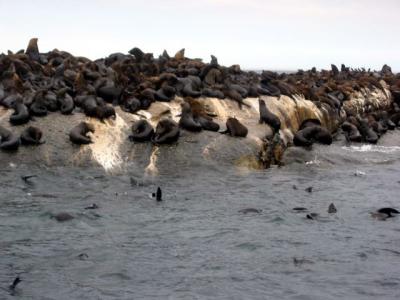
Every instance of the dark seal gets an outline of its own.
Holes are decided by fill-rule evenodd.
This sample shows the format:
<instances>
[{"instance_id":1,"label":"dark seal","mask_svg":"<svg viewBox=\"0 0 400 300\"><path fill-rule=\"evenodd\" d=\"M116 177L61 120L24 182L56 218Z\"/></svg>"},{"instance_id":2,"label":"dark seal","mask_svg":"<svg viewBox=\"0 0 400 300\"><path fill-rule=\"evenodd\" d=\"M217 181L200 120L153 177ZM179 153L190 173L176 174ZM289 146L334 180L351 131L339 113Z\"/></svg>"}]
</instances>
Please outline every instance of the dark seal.
<instances>
[{"instance_id":1,"label":"dark seal","mask_svg":"<svg viewBox=\"0 0 400 300\"><path fill-rule=\"evenodd\" d=\"M13 125L20 125L29 122L30 118L29 112L27 106L23 103L22 99L13 102L12 107L14 109L14 113L10 116L10 123Z\"/></svg>"},{"instance_id":2,"label":"dark seal","mask_svg":"<svg viewBox=\"0 0 400 300\"><path fill-rule=\"evenodd\" d=\"M21 137L20 137L22 145L37 145L42 144L45 142L41 140L43 135L42 131L38 128L37 127L29 126L21 133Z\"/></svg>"},{"instance_id":3,"label":"dark seal","mask_svg":"<svg viewBox=\"0 0 400 300\"><path fill-rule=\"evenodd\" d=\"M89 132L94 132L94 126L90 124L85 122L81 122L71 130L69 136L71 141L75 144L81 145L82 144L87 144L92 143L92 141L90 137L89 137L85 135Z\"/></svg>"},{"instance_id":4,"label":"dark seal","mask_svg":"<svg viewBox=\"0 0 400 300\"><path fill-rule=\"evenodd\" d=\"M182 104L182 113L181 118L179 122L179 126L184 129L190 131L194 132L198 132L202 130L202 128L201 124L194 120L190 105L186 102Z\"/></svg>"},{"instance_id":5,"label":"dark seal","mask_svg":"<svg viewBox=\"0 0 400 300\"><path fill-rule=\"evenodd\" d=\"M281 123L279 118L274 114L270 111L268 109L266 106L265 101L261 99L259 99L259 106L260 118L259 123L262 124L264 123L269 125L274 131L275 132L279 131L281 127Z\"/></svg>"},{"instance_id":6,"label":"dark seal","mask_svg":"<svg viewBox=\"0 0 400 300\"><path fill-rule=\"evenodd\" d=\"M18 149L20 145L20 138L9 130L1 126L0 127L0 149L8 151L14 151Z\"/></svg>"},{"instance_id":7,"label":"dark seal","mask_svg":"<svg viewBox=\"0 0 400 300\"><path fill-rule=\"evenodd\" d=\"M229 134L230 136L239 137L246 137L248 133L248 131L247 127L246 127L235 118L230 117L230 118L227 119L226 124L227 129L223 132L220 133L225 134Z\"/></svg>"},{"instance_id":8,"label":"dark seal","mask_svg":"<svg viewBox=\"0 0 400 300\"><path fill-rule=\"evenodd\" d=\"M136 122L135 122L132 127L131 129L133 134L129 136L129 140L133 142L141 142L150 141L154 134L154 130L150 123L146 120L140 120Z\"/></svg>"},{"instance_id":9,"label":"dark seal","mask_svg":"<svg viewBox=\"0 0 400 300\"><path fill-rule=\"evenodd\" d=\"M152 139L152 142L156 144L170 144L175 142L178 140L180 133L179 126L177 123L170 119L162 119L164 120L160 120L158 124L157 123L156 131Z\"/></svg>"}]
</instances>

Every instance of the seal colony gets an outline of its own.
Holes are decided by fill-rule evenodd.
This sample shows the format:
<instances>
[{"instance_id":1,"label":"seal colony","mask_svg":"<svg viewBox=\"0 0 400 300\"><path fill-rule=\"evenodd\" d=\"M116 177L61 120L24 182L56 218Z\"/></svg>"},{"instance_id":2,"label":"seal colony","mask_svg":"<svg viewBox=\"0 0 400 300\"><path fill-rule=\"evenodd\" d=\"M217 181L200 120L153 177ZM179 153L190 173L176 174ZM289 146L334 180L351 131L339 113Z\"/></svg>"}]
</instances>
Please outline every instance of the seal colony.
<instances>
[{"instance_id":1,"label":"seal colony","mask_svg":"<svg viewBox=\"0 0 400 300\"><path fill-rule=\"evenodd\" d=\"M186 58L184 48L171 57L165 50L158 58L135 47L126 54L114 53L104 58L92 61L84 57L76 57L67 52L56 49L46 53L39 52L38 39L32 38L25 50L0 55L0 105L14 111L9 118L10 126L20 126L55 112L67 115L79 112L102 121L116 118L115 106L119 106L125 112L139 115L138 111L148 110L156 102L172 102L177 96L183 99L179 123L167 117L162 117L154 127L141 115L142 119L133 124L129 140L134 143L172 144L178 141L182 130L192 132L199 132L203 130L225 133L232 137L246 137L250 130L234 115L226 116L226 127L220 132L220 124L214 121L216 114L207 109L204 99L212 97L222 101L233 101L241 111L252 107L245 100L250 97L259 99L259 123L271 128L272 134L265 135L259 157L265 167L280 163L283 150L289 145L311 147L314 143L331 144L336 133L343 133L348 142L376 143L385 132L400 126L400 77L392 72L389 66L384 65L381 71L359 69L355 70L342 65L340 69L333 65L330 70L318 71L314 68L308 71L301 70L290 74L267 71L257 72L241 70L239 64L228 67L219 65L217 58L212 55L209 64L197 59ZM270 110L269 101L274 97L280 101L286 95L296 106L300 97L309 100L329 117L329 121L305 116L297 128L291 128L293 135L287 144L282 142L280 132L287 124ZM16 151L20 145L42 145L45 141L41 128L30 126L20 136L0 125L0 150ZM382 111L372 101L364 103L362 108L349 104L358 92L379 90L391 97L391 106ZM88 133L94 133L94 128L90 123L84 122L69 128L70 142L80 145L93 143ZM334 123L331 127L326 123Z\"/></svg>"}]
</instances>

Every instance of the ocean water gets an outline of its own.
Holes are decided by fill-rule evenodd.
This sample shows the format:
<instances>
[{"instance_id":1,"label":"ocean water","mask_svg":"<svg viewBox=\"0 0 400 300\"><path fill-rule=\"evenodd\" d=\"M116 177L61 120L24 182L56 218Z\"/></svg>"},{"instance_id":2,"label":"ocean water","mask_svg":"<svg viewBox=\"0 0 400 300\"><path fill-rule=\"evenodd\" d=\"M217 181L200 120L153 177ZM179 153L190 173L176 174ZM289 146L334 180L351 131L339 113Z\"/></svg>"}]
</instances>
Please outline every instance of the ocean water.
<instances>
[{"instance_id":1,"label":"ocean water","mask_svg":"<svg viewBox=\"0 0 400 300\"><path fill-rule=\"evenodd\" d=\"M330 146L315 146L311 151L295 148L288 150L286 166L256 171L208 162L194 166L189 163L177 165L165 162L157 176L145 177L129 167L116 174L107 174L101 168L57 167L48 168L38 165L8 164L0 170L0 299L339 299L400 299L400 216L381 221L372 218L369 213L386 206L400 208L400 131L386 134L377 145L348 145L338 142ZM306 212L294 212L293 207L304 207L320 215L314 220L306 219ZM65 211L75 218L66 222L58 222L51 216ZM158 203L151 195L159 185L163 190L163 201ZM22 280L13 293L7 288L18 274ZM329 203L335 203L337 214L327 214ZM258 208L262 213L241 213L246 208ZM25 175L38 175L26 183L20 177ZM84 210L94 202L100 207L94 210ZM311 194L304 190L313 186Z\"/></svg>"}]
</instances>

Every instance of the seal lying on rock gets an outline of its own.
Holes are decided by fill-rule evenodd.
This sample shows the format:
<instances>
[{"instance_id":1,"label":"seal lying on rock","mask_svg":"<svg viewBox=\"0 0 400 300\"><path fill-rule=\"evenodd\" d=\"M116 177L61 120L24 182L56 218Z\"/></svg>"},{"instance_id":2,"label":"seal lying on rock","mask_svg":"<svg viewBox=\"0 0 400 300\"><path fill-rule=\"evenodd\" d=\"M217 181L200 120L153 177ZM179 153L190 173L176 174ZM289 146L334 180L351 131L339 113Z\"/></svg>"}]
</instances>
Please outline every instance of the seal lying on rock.
<instances>
[{"instance_id":1,"label":"seal lying on rock","mask_svg":"<svg viewBox=\"0 0 400 300\"><path fill-rule=\"evenodd\" d=\"M319 125L316 125L316 123L309 120L305 120L300 128L302 128L295 135L293 141L294 145L297 146L309 147L315 142L328 145L332 144L332 137L328 130L324 128Z\"/></svg>"},{"instance_id":2,"label":"seal lying on rock","mask_svg":"<svg viewBox=\"0 0 400 300\"><path fill-rule=\"evenodd\" d=\"M168 119L163 119L157 124L156 131L152 139L152 142L156 144L170 144L175 142L178 140L180 133L179 127L177 123L172 120Z\"/></svg>"},{"instance_id":3,"label":"seal lying on rock","mask_svg":"<svg viewBox=\"0 0 400 300\"><path fill-rule=\"evenodd\" d=\"M182 109L181 120L180 118L179 125L180 127L189 131L196 132L200 131L202 130L202 126L198 122L194 120L190 105L186 102L181 105Z\"/></svg>"},{"instance_id":4,"label":"seal lying on rock","mask_svg":"<svg viewBox=\"0 0 400 300\"><path fill-rule=\"evenodd\" d=\"M154 130L150 123L146 120L140 120L136 122L135 122L132 127L132 135L129 136L129 140L135 142L141 142L150 141L154 134Z\"/></svg>"},{"instance_id":5,"label":"seal lying on rock","mask_svg":"<svg viewBox=\"0 0 400 300\"><path fill-rule=\"evenodd\" d=\"M1 126L0 127L0 149L9 151L13 151L17 150L20 145L20 138L9 130Z\"/></svg>"},{"instance_id":6,"label":"seal lying on rock","mask_svg":"<svg viewBox=\"0 0 400 300\"><path fill-rule=\"evenodd\" d=\"M219 130L220 126L216 122L215 123L210 115L211 114L207 109L202 102L197 101L193 99L188 99L190 106L192 115L195 122L201 125L202 129L205 130L217 132Z\"/></svg>"},{"instance_id":7,"label":"seal lying on rock","mask_svg":"<svg viewBox=\"0 0 400 300\"><path fill-rule=\"evenodd\" d=\"M21 99L17 99L19 100L14 101L11 107L15 109L14 113L10 116L10 123L13 125L19 125L27 123L30 119L30 117L28 109Z\"/></svg>"},{"instance_id":8,"label":"seal lying on rock","mask_svg":"<svg viewBox=\"0 0 400 300\"><path fill-rule=\"evenodd\" d=\"M227 129L223 132L220 133L223 134L228 134L231 136L242 137L246 137L248 133L248 129L241 123L235 118L230 117L230 118L227 119L226 124Z\"/></svg>"},{"instance_id":9,"label":"seal lying on rock","mask_svg":"<svg viewBox=\"0 0 400 300\"><path fill-rule=\"evenodd\" d=\"M87 144L92 143L92 141L90 137L89 137L85 135L89 132L94 132L94 126L91 124L85 122L81 122L71 130L69 136L71 141L75 144L81 145L82 144Z\"/></svg>"},{"instance_id":10,"label":"seal lying on rock","mask_svg":"<svg viewBox=\"0 0 400 300\"><path fill-rule=\"evenodd\" d=\"M20 137L22 145L37 145L45 143L43 142L45 141L41 141L42 135L43 135L41 130L39 128L31 126L29 126L21 133L21 137Z\"/></svg>"}]
</instances>

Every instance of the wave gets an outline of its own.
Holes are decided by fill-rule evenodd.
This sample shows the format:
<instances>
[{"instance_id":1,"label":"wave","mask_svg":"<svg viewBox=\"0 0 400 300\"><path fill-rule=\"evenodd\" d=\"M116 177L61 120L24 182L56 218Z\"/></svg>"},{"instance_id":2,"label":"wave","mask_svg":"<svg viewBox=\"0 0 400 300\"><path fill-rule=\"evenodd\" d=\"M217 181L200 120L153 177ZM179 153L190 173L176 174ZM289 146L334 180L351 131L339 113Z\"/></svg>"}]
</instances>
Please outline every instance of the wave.
<instances>
[{"instance_id":1,"label":"wave","mask_svg":"<svg viewBox=\"0 0 400 300\"><path fill-rule=\"evenodd\" d=\"M391 153L400 151L400 146L387 146L367 145L362 145L360 146L343 146L342 149L352 152L372 152L387 153Z\"/></svg>"}]
</instances>

